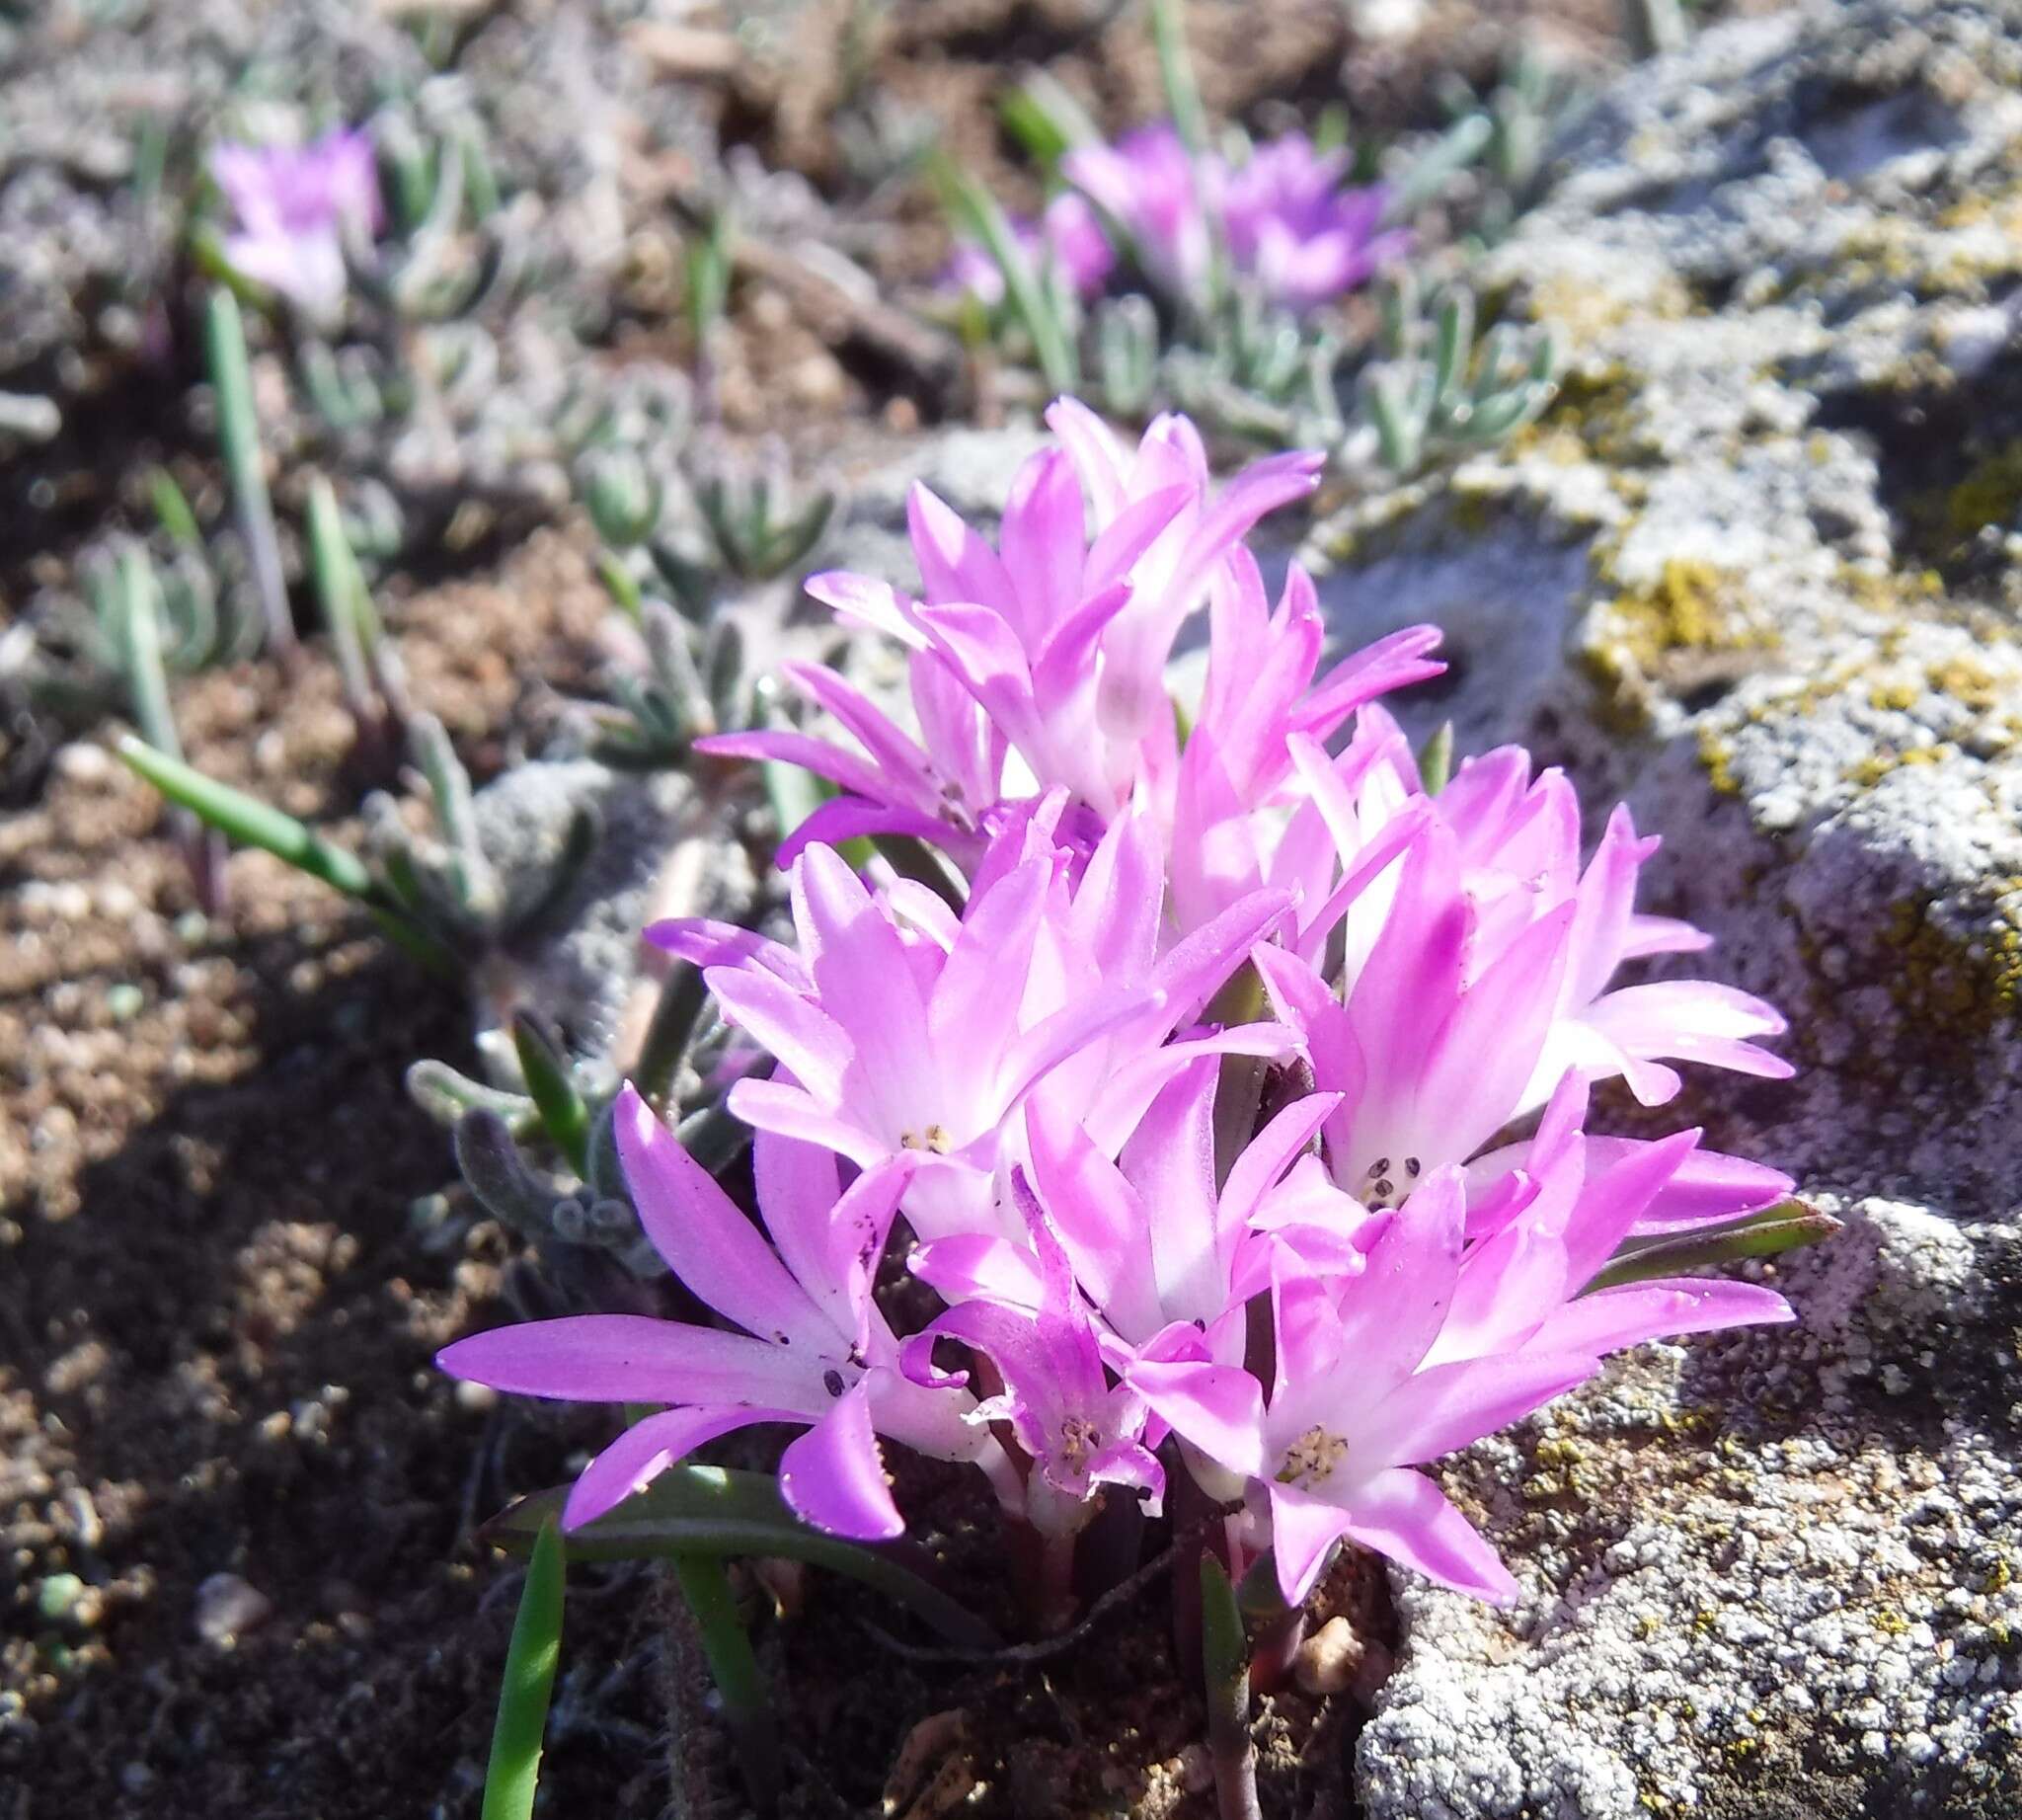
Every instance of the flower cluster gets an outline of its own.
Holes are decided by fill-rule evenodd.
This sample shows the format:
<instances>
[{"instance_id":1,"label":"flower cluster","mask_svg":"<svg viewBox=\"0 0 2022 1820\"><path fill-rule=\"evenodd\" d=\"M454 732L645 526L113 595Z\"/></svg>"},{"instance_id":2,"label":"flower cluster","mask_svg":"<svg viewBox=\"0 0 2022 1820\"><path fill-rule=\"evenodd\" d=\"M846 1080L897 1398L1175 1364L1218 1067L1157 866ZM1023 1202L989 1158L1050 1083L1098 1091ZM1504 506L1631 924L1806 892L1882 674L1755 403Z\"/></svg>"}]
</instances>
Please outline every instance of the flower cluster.
<instances>
[{"instance_id":1,"label":"flower cluster","mask_svg":"<svg viewBox=\"0 0 2022 1820\"><path fill-rule=\"evenodd\" d=\"M210 174L233 210L236 224L224 242L224 255L236 271L317 316L329 316L342 301L348 285L343 237L349 223L374 234L382 224L382 204L373 146L366 134L339 128L304 146L220 143L210 153Z\"/></svg>"},{"instance_id":2,"label":"flower cluster","mask_svg":"<svg viewBox=\"0 0 2022 1820\"><path fill-rule=\"evenodd\" d=\"M1350 160L1347 150L1320 151L1298 131L1258 146L1238 165L1213 154L1194 156L1171 124L1161 123L1128 133L1116 144L1079 147L1062 159L1062 172L1128 238L1146 274L1177 297L1199 295L1218 237L1235 272L1252 279L1268 301L1301 313L1355 288L1408 246L1408 234L1382 226L1390 195L1383 186L1344 187Z\"/></svg>"},{"instance_id":3,"label":"flower cluster","mask_svg":"<svg viewBox=\"0 0 2022 1820\"><path fill-rule=\"evenodd\" d=\"M1302 132L1258 145L1242 163L1190 152L1171 123L1159 123L1128 133L1117 142L1082 145L1063 156L1060 172L1073 187L1054 196L1038 221L1014 216L1011 225L1022 248L1036 264L1053 266L1070 290L1084 302L1102 293L1119 258L1111 236L1121 240L1146 277L1176 299L1198 299L1205 290L1218 240L1233 272L1249 280L1267 302L1300 315L1357 287L1410 246L1408 232L1383 226L1390 194L1384 186L1344 187L1351 158L1343 148L1321 153ZM964 238L941 275L940 285L993 308L1003 297L1003 277L985 247Z\"/></svg>"},{"instance_id":4,"label":"flower cluster","mask_svg":"<svg viewBox=\"0 0 2022 1820\"><path fill-rule=\"evenodd\" d=\"M1432 794L1378 696L1438 672L1424 627L1325 668L1315 591L1293 566L1273 608L1246 537L1262 516L1311 488L1315 462L1283 455L1215 487L1192 425L1165 418L1128 451L1084 408L1063 399L1048 417L1059 439L1016 478L995 547L922 488L911 501L918 596L852 575L817 577L816 595L908 648L915 734L824 669L791 673L853 745L785 732L727 735L715 751L808 763L845 790L790 843L792 940L693 919L655 927L651 938L701 969L723 1013L774 1059L730 1089L729 1108L756 1130L754 1226L636 1096L620 1105L616 1137L647 1232L713 1322L595 1315L504 1328L449 1347L447 1370L522 1394L662 1405L600 1455L574 1487L568 1523L589 1521L702 1443L750 1423L798 1426L781 1464L783 1494L811 1524L863 1540L901 1531L880 1444L979 1465L1009 1513L1043 1539L1055 1609L1067 1599L1075 1539L1106 1498L1160 1503L1178 1472L1233 1511L1221 1540L1234 1569L1269 1551L1283 1598L1300 1601L1344 1538L1490 1601L1515 1597L1512 1575L1421 1467L1594 1377L1606 1354L1647 1339L1790 1317L1769 1289L1704 1276L1604 1285L1623 1245L1718 1227L1780 1200L1791 1184L1774 1170L1701 1148L1697 1132L1635 1140L1589 1132L1589 1087L1615 1076L1646 1106L1676 1095L1681 1061L1779 1077L1776 1012L1746 994L1699 980L1616 986L1623 962L1703 948L1697 929L1635 910L1637 875L1656 845L1619 810L1584 864L1573 788L1515 748L1474 758ZM862 877L833 843L894 831L935 843L968 882L963 907L882 866ZM894 1334L873 1294L898 1221L910 1234L902 1266L941 1303L917 1332ZM1188 727L1165 692L1164 666L1185 620L1208 615L1206 688Z\"/></svg>"}]
</instances>

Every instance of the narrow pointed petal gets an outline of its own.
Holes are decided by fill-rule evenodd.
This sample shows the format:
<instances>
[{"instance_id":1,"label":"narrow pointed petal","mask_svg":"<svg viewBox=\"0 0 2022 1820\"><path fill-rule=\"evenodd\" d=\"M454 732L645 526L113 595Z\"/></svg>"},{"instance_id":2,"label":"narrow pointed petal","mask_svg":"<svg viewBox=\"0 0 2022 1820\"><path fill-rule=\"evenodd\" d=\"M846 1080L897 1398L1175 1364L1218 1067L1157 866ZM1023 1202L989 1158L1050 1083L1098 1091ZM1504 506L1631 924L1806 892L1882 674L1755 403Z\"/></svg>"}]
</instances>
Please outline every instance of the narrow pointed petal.
<instances>
[{"instance_id":1,"label":"narrow pointed petal","mask_svg":"<svg viewBox=\"0 0 2022 1820\"><path fill-rule=\"evenodd\" d=\"M1255 1378L1241 1368L1191 1361L1145 1361L1131 1366L1126 1380L1177 1433L1233 1472L1259 1477L1264 1471L1263 1425L1263 1390Z\"/></svg>"},{"instance_id":2,"label":"narrow pointed petal","mask_svg":"<svg viewBox=\"0 0 2022 1820\"><path fill-rule=\"evenodd\" d=\"M847 1034L804 996L771 974L741 968L714 967L704 977L727 1021L741 1030L782 1063L818 1099L832 1104L840 1097L843 1078L855 1054Z\"/></svg>"},{"instance_id":3,"label":"narrow pointed petal","mask_svg":"<svg viewBox=\"0 0 2022 1820\"><path fill-rule=\"evenodd\" d=\"M868 1169L892 1154L892 1147L859 1126L832 1114L800 1087L789 1082L748 1078L736 1081L725 1101L730 1111L749 1126L830 1148Z\"/></svg>"},{"instance_id":4,"label":"narrow pointed petal","mask_svg":"<svg viewBox=\"0 0 2022 1820\"><path fill-rule=\"evenodd\" d=\"M1273 1556L1281 1591L1287 1604L1295 1607L1302 1603L1319 1577L1332 1548L1350 1531L1351 1513L1322 1499L1277 1483L1270 1488Z\"/></svg>"},{"instance_id":5,"label":"narrow pointed petal","mask_svg":"<svg viewBox=\"0 0 2022 1820\"><path fill-rule=\"evenodd\" d=\"M441 1349L435 1364L449 1375L513 1394L585 1402L641 1402L770 1403L799 1400L807 1374L778 1346L749 1336L637 1315L590 1314L515 1324L473 1335Z\"/></svg>"},{"instance_id":6,"label":"narrow pointed petal","mask_svg":"<svg viewBox=\"0 0 2022 1820\"><path fill-rule=\"evenodd\" d=\"M1796 1316L1781 1295L1755 1284L1729 1280L1687 1278L1638 1284L1585 1296L1551 1312L1528 1342L1529 1350L1610 1352L1649 1340L1747 1325L1788 1323Z\"/></svg>"},{"instance_id":7,"label":"narrow pointed petal","mask_svg":"<svg viewBox=\"0 0 2022 1820\"><path fill-rule=\"evenodd\" d=\"M1393 1468L1377 1474L1349 1501L1347 1534L1359 1543L1440 1583L1502 1608L1515 1604L1521 1589L1488 1544L1430 1478L1408 1468Z\"/></svg>"},{"instance_id":8,"label":"narrow pointed petal","mask_svg":"<svg viewBox=\"0 0 2022 1820\"><path fill-rule=\"evenodd\" d=\"M904 1522L892 1498L871 1418L868 1385L860 1382L839 1398L817 1424L787 1447L780 1461L780 1486L787 1503L803 1520L823 1531L857 1541L887 1541L903 1534Z\"/></svg>"},{"instance_id":9,"label":"narrow pointed petal","mask_svg":"<svg viewBox=\"0 0 2022 1820\"><path fill-rule=\"evenodd\" d=\"M1413 1375L1387 1396L1356 1435L1358 1448L1391 1464L1413 1464L1436 1459L1518 1420L1594 1376L1600 1364L1593 1354L1527 1352L1439 1365Z\"/></svg>"},{"instance_id":10,"label":"narrow pointed petal","mask_svg":"<svg viewBox=\"0 0 2022 1820\"><path fill-rule=\"evenodd\" d=\"M750 1407L696 1406L671 1409L647 1416L631 1426L599 1454L578 1477L565 1504L561 1527L572 1532L601 1517L698 1448L736 1429L769 1421L798 1421L804 1419L793 1411Z\"/></svg>"},{"instance_id":11,"label":"narrow pointed petal","mask_svg":"<svg viewBox=\"0 0 2022 1820\"><path fill-rule=\"evenodd\" d=\"M916 481L906 499L911 542L928 600L938 602L974 602L1001 608L1009 603L1014 591L996 552L932 491Z\"/></svg>"},{"instance_id":12,"label":"narrow pointed petal","mask_svg":"<svg viewBox=\"0 0 2022 1820\"><path fill-rule=\"evenodd\" d=\"M678 1279L710 1307L760 1337L788 1339L812 1349L832 1336L831 1328L751 1223L628 1083L614 1109L613 1126L627 1183L648 1237Z\"/></svg>"}]
</instances>

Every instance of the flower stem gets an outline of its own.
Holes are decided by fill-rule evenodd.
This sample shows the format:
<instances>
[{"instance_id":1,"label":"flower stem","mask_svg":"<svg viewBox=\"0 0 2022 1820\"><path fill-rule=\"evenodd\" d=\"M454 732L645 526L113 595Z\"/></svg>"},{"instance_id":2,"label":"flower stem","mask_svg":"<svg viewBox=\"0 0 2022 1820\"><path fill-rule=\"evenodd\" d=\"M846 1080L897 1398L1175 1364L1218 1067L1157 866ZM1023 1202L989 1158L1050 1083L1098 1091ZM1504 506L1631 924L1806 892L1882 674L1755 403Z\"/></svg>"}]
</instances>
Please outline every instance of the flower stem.
<instances>
[{"instance_id":1,"label":"flower stem","mask_svg":"<svg viewBox=\"0 0 2022 1820\"><path fill-rule=\"evenodd\" d=\"M1204 1671L1208 1719L1208 1739L1221 1820L1262 1820L1256 1782L1256 1753L1249 1729L1250 1680L1248 1650L1239 1607L1228 1575L1213 1553L1203 1553L1199 1571L1202 1618Z\"/></svg>"}]
</instances>

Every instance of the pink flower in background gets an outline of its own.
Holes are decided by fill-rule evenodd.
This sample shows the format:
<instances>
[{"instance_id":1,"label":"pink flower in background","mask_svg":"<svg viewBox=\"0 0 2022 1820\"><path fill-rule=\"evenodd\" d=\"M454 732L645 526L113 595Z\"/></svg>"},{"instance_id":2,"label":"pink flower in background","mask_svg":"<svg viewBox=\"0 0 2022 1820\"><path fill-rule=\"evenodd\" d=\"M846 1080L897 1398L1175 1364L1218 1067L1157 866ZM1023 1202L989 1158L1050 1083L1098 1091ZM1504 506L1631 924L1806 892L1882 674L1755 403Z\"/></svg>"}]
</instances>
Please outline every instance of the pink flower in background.
<instances>
[{"instance_id":1,"label":"pink flower in background","mask_svg":"<svg viewBox=\"0 0 2022 1820\"><path fill-rule=\"evenodd\" d=\"M1390 194L1384 186L1342 188L1350 157L1345 149L1321 154L1303 133L1293 132L1256 147L1245 162L1223 175L1218 187L1230 261L1237 272L1254 277L1268 300L1301 313L1359 286L1384 264L1408 251L1410 234L1381 228Z\"/></svg>"},{"instance_id":2,"label":"pink flower in background","mask_svg":"<svg viewBox=\"0 0 2022 1820\"><path fill-rule=\"evenodd\" d=\"M340 305L348 287L343 239L347 222L376 234L383 216L375 158L369 137L361 132L335 128L308 146L258 146L226 142L211 148L210 173L232 207L236 223L224 242L225 255L236 271L286 297L314 315L328 316Z\"/></svg>"},{"instance_id":3,"label":"pink flower in background","mask_svg":"<svg viewBox=\"0 0 2022 1820\"><path fill-rule=\"evenodd\" d=\"M1221 167L1216 159L1195 160L1169 121L1127 132L1117 143L1080 146L1068 151L1060 160L1060 173L1126 233L1147 276L1177 295L1197 296L1206 281L1211 256L1209 213L1217 205Z\"/></svg>"},{"instance_id":4,"label":"pink flower in background","mask_svg":"<svg viewBox=\"0 0 2022 1820\"><path fill-rule=\"evenodd\" d=\"M1253 281L1268 302L1300 314L1345 294L1408 249L1409 233L1382 226L1390 195L1385 187L1343 188L1351 157L1345 149L1322 153L1299 131L1258 145L1234 167L1213 151L1193 157L1170 122L1162 122L1128 133L1116 143L1076 147L1061 159L1061 171L1127 237L1147 277L1179 299L1204 303L1217 236L1234 273Z\"/></svg>"},{"instance_id":5,"label":"pink flower in background","mask_svg":"<svg viewBox=\"0 0 2022 1820\"><path fill-rule=\"evenodd\" d=\"M1037 266L1051 262L1074 294L1085 302L1102 293L1116 257L1087 199L1070 191L1051 198L1038 223L1021 216L1011 216L1011 226L1020 246ZM973 240L958 239L939 279L941 289L971 294L986 307L994 307L1004 299L1002 272L985 246Z\"/></svg>"},{"instance_id":6,"label":"pink flower in background","mask_svg":"<svg viewBox=\"0 0 2022 1820\"><path fill-rule=\"evenodd\" d=\"M781 1459L781 1490L798 1514L820 1529L863 1540L901 1533L876 1445L880 1434L937 1457L998 1466L998 1452L987 1431L964 1420L973 1401L961 1390L922 1388L897 1370L897 1344L870 1294L894 1209L911 1173L913 1158L900 1156L839 1190L837 1158L825 1150L760 1135L753 1157L767 1240L628 1086L616 1110L616 1134L626 1177L646 1233L679 1281L739 1332L635 1315L583 1315L498 1328L452 1344L436 1360L449 1374L515 1393L571 1400L672 1404L633 1425L584 1468L568 1499L563 1525L573 1529L601 1515L704 1443L741 1427L774 1421L806 1428Z\"/></svg>"}]
</instances>

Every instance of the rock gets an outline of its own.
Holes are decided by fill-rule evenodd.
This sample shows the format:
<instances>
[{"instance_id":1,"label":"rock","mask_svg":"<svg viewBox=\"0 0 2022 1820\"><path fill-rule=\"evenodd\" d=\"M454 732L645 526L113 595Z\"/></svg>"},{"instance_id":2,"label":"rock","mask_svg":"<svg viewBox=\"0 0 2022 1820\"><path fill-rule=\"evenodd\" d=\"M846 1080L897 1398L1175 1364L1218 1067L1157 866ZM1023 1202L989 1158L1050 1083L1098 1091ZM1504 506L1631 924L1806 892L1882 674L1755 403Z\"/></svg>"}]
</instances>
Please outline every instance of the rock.
<instances>
[{"instance_id":1,"label":"rock","mask_svg":"<svg viewBox=\"0 0 2022 1820\"><path fill-rule=\"evenodd\" d=\"M1826 1813L2006 1815L2017 1812L2022 1702L2022 1472L2019 1468L2022 1174L2022 360L2009 304L2022 262L2022 5L1905 1L1805 8L1722 27L1623 79L1555 154L1553 187L1488 270L1509 314L1558 323L1573 356L1559 404L1509 446L1357 508L1307 546L1344 643L1425 616L1447 625L1459 673L1406 716L1421 734L1450 714L1464 750L1515 737L1571 767L1596 819L1618 793L1668 845L1652 871L1657 907L1715 931L1717 971L1788 1009L1796 1082L1693 1081L1673 1123L1705 1123L1713 1144L1789 1166L1848 1229L1774 1271L1800 1315L1793 1327L1628 1354L1588 1391L1451 1463L1444 1478L1524 1583L1521 1605L1500 1615L1397 1573L1401 1660L1357 1747L1360 1791L1371 1820L1619 1820L1664 1813L1783 1820Z\"/></svg>"},{"instance_id":2,"label":"rock","mask_svg":"<svg viewBox=\"0 0 2022 1820\"><path fill-rule=\"evenodd\" d=\"M242 1636L264 1623L272 1612L272 1601L242 1577L221 1571L206 1578L197 1586L193 1625L201 1641L216 1647L230 1647Z\"/></svg>"},{"instance_id":3,"label":"rock","mask_svg":"<svg viewBox=\"0 0 2022 1820\"><path fill-rule=\"evenodd\" d=\"M643 970L642 930L650 921L682 914L743 920L758 895L750 856L726 827L737 807L706 799L691 779L674 772L627 773L586 758L539 760L509 768L477 796L475 808L481 842L502 876L508 906L537 901L548 887L554 857L563 850L572 817L586 808L600 823L600 838L575 883L536 927L494 965L479 989L480 1031L499 1030L518 1005L531 1004L559 1025L577 1054L623 1066L642 1032L658 988Z\"/></svg>"}]
</instances>

